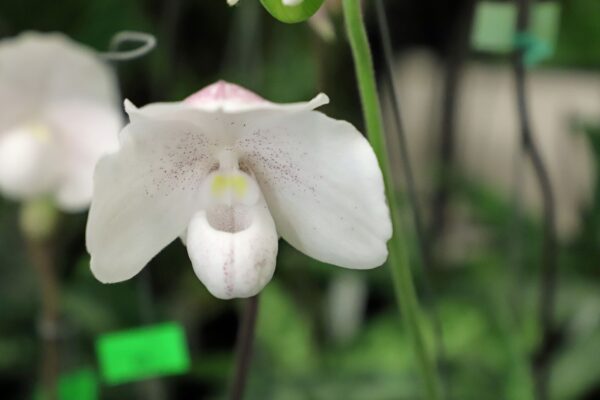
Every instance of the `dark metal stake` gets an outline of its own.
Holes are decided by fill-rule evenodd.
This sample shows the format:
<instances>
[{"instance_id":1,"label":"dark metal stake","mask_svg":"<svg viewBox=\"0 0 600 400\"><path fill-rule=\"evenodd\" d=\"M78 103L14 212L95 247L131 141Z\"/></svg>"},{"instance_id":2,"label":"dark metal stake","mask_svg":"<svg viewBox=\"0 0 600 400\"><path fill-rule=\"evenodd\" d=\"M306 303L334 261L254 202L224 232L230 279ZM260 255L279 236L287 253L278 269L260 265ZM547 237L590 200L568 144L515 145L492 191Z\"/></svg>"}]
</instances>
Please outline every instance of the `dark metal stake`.
<instances>
[{"instance_id":1,"label":"dark metal stake","mask_svg":"<svg viewBox=\"0 0 600 400\"><path fill-rule=\"evenodd\" d=\"M527 106L526 83L526 73L524 63L525 50L521 48L516 51L514 59L514 70L518 111L523 151L529 156L542 193L544 222L540 278L539 316L542 329L542 341L533 358L533 367L536 395L539 400L545 400L549 398L548 388L551 359L554 351L554 314L558 272L555 215L555 201L549 176L540 153L536 145L531 129ZM517 33L522 36L528 32L530 5L530 0L516 0L518 9L517 22Z\"/></svg>"},{"instance_id":2,"label":"dark metal stake","mask_svg":"<svg viewBox=\"0 0 600 400\"><path fill-rule=\"evenodd\" d=\"M238 333L236 348L236 355L235 368L231 387L230 396L230 400L239 400L243 399L245 389L250 365L252 360L253 347L255 332L255 328L258 312L259 296L256 295L247 299L242 316L241 324Z\"/></svg>"}]
</instances>

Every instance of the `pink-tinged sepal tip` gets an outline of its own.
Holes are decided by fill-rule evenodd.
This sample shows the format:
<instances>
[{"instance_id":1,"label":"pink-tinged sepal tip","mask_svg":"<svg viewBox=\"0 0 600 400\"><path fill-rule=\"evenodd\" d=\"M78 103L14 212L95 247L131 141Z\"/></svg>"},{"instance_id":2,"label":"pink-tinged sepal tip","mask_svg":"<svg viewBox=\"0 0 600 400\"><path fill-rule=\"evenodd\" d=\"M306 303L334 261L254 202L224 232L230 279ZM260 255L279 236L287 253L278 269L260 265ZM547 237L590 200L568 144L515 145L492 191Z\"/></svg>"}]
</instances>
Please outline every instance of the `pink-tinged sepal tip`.
<instances>
[{"instance_id":1,"label":"pink-tinged sepal tip","mask_svg":"<svg viewBox=\"0 0 600 400\"><path fill-rule=\"evenodd\" d=\"M186 98L184 102L194 105L205 105L210 103L223 102L229 102L249 104L264 103L267 101L255 93L244 88L238 85L221 80L203 88Z\"/></svg>"}]
</instances>

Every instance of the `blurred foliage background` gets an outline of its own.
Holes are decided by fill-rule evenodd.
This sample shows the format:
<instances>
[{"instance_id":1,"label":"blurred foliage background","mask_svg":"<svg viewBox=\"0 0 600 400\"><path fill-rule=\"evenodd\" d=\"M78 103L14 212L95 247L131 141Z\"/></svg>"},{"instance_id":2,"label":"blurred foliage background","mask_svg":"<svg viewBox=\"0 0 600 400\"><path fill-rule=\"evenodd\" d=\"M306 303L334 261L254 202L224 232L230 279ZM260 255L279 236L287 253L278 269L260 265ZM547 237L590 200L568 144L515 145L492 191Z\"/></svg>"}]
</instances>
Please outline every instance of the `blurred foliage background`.
<instances>
[{"instance_id":1,"label":"blurred foliage background","mask_svg":"<svg viewBox=\"0 0 600 400\"><path fill-rule=\"evenodd\" d=\"M116 65L123 97L138 105L156 101L178 100L221 78L241 84L276 102L307 100L322 90L332 98L323 111L363 127L351 59L338 7L329 1L329 13L335 32L334 40L324 40L306 23L286 26L270 17L256 0L241 0L239 5L230 9L224 0L58 0L53 2L30 0L3 0L0 5L0 38L13 36L25 30L60 31L99 51L105 51L112 36L120 30L137 30L155 34L159 45L152 53L140 59ZM392 293L387 267L366 271L344 270L313 261L282 242L275 277L262 294L256 345L247 399L419 399L420 383L414 367L414 356ZM477 227L481 240L469 245L460 260L445 257L432 246L435 264L426 280L420 267L407 208L406 222L430 346L441 349L431 315L439 317L443 346L440 369L447 399L531 399L530 359L540 339L537 311L541 224L536 216L524 215L519 227L519 263L511 258L510 244L515 235L513 203L495 190L494 182L476 183L458 178L451 188L451 199L460 199L469 211L469 223ZM184 326L193 363L187 374L116 386L100 384L101 399L162 399L223 398L231 372L240 302L213 299L195 277L184 247L178 240L157 256L137 278L116 285L102 285L91 276L84 240L86 215L62 215L58 242L61 295L61 371L67 372L86 367L97 368L94 342L102 333L166 321L177 321ZM553 345L552 399L600 399L600 186L595 182L592 198L581 211L578 233L560 243L560 272L557 313L558 326ZM36 280L18 226L18 205L0 198L0 392L5 399L30 399L36 383L40 349L37 333L39 310ZM469 23L474 1L390 1L385 2L396 53L418 46L429 49L446 66L456 57L456 30ZM596 0L564 0L555 56L539 67L580 70L600 75L600 3ZM595 120L581 122L595 158L596 172L600 167L600 109ZM381 56L373 9L369 4L366 15L373 42L377 71L381 72ZM492 64L508 63L507 56L490 57L468 51L466 57Z\"/></svg>"}]
</instances>

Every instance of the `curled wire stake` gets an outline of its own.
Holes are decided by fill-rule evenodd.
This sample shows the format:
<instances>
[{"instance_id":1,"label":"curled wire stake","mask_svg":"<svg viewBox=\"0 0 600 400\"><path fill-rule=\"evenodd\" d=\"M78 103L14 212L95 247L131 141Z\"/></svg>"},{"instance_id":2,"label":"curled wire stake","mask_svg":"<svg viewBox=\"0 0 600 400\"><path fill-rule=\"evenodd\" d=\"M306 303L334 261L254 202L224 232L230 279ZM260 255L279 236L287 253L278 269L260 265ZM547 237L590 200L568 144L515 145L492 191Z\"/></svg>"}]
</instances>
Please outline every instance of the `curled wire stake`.
<instances>
[{"instance_id":1,"label":"curled wire stake","mask_svg":"<svg viewBox=\"0 0 600 400\"><path fill-rule=\"evenodd\" d=\"M109 61L128 61L142 57L154 49L156 45L156 39L154 35L148 33L131 31L122 31L115 34L111 40L108 52L101 53L101 57ZM121 51L117 50L121 45L128 42L139 43L142 45L134 49Z\"/></svg>"}]
</instances>

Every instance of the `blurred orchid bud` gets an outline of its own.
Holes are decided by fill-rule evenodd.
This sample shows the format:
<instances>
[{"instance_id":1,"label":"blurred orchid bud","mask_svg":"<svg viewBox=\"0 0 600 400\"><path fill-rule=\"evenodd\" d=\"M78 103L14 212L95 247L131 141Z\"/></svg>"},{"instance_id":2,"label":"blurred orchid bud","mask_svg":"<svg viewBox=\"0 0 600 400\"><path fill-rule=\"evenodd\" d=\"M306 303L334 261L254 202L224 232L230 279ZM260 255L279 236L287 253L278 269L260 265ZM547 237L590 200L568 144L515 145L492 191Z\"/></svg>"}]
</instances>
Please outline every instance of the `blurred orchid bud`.
<instances>
[{"instance_id":1,"label":"blurred orchid bud","mask_svg":"<svg viewBox=\"0 0 600 400\"><path fill-rule=\"evenodd\" d=\"M363 321L367 303L368 288L366 282L357 275L350 273L337 275L331 282L327 293L326 312L326 327L332 339L337 343L344 344L352 340L360 330Z\"/></svg>"}]
</instances>

